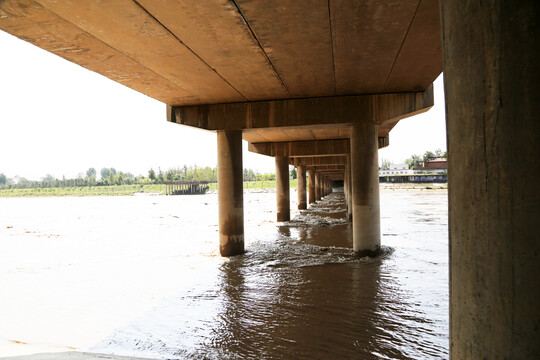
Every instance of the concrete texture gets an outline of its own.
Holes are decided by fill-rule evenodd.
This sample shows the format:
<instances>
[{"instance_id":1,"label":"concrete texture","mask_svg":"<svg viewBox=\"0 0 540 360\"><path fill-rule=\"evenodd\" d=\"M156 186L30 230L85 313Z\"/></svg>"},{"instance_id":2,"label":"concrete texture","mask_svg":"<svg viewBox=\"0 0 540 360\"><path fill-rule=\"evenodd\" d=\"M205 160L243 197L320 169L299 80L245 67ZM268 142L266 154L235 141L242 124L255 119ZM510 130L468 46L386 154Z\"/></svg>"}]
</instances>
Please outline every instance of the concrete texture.
<instances>
[{"instance_id":1,"label":"concrete texture","mask_svg":"<svg viewBox=\"0 0 540 360\"><path fill-rule=\"evenodd\" d=\"M452 359L540 359L540 244L538 230L540 207L538 148L540 141L539 105L540 75L538 64L540 29L539 22L540 4L537 0L474 2L458 0L441 2L444 48L446 105L449 161L448 166L450 255L450 342Z\"/></svg>"},{"instance_id":2,"label":"concrete texture","mask_svg":"<svg viewBox=\"0 0 540 360\"><path fill-rule=\"evenodd\" d=\"M222 0L207 4L177 1L119 0L112 2L77 0L70 1L20 0L5 0L0 3L0 29L170 105L182 105L365 94L424 91L442 70L438 2L434 0L414 1L390 0L382 4L376 0L358 2L328 1L322 0L263 2L243 0L230 1Z\"/></svg>"},{"instance_id":3,"label":"concrete texture","mask_svg":"<svg viewBox=\"0 0 540 360\"><path fill-rule=\"evenodd\" d=\"M308 170L308 193L309 198L308 201L310 205L316 201L315 180L315 171L313 170Z\"/></svg>"},{"instance_id":4,"label":"concrete texture","mask_svg":"<svg viewBox=\"0 0 540 360\"><path fill-rule=\"evenodd\" d=\"M290 192L289 169L289 161L288 157L284 156L275 156L276 172L276 187L277 209L277 222L290 221Z\"/></svg>"},{"instance_id":5,"label":"concrete texture","mask_svg":"<svg viewBox=\"0 0 540 360\"><path fill-rule=\"evenodd\" d=\"M306 175L306 171L305 166L298 166L297 169L297 178L298 180L297 185L298 205L298 209L301 210L307 209L307 196Z\"/></svg>"},{"instance_id":6,"label":"concrete texture","mask_svg":"<svg viewBox=\"0 0 540 360\"><path fill-rule=\"evenodd\" d=\"M243 199L243 178L242 155L242 142L241 131L219 131L217 135L218 163L218 191L219 213L219 242L220 254L223 256L231 256L240 254L244 252L244 222Z\"/></svg>"},{"instance_id":7,"label":"concrete texture","mask_svg":"<svg viewBox=\"0 0 540 360\"><path fill-rule=\"evenodd\" d=\"M380 209L379 188L378 165L377 136L377 125L367 122L362 124L354 126L351 130L351 170L353 233L353 250L361 255L373 255L380 249Z\"/></svg>"}]
</instances>

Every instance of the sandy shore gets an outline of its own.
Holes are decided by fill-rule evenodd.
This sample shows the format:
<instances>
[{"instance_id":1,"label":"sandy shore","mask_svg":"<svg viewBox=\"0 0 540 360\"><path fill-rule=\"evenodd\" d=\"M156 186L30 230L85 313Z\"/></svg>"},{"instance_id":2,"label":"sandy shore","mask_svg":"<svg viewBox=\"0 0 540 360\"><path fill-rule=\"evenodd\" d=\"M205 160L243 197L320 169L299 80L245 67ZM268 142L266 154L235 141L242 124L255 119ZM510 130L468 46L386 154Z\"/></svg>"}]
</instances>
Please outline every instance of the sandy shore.
<instances>
[{"instance_id":1,"label":"sandy shore","mask_svg":"<svg viewBox=\"0 0 540 360\"><path fill-rule=\"evenodd\" d=\"M118 356L92 353L72 352L64 352L62 353L43 353L39 354L29 355L10 357L1 357L0 360L65 360L63 359L72 360L90 360L101 359L124 360L148 360L150 359L141 358Z\"/></svg>"}]
</instances>

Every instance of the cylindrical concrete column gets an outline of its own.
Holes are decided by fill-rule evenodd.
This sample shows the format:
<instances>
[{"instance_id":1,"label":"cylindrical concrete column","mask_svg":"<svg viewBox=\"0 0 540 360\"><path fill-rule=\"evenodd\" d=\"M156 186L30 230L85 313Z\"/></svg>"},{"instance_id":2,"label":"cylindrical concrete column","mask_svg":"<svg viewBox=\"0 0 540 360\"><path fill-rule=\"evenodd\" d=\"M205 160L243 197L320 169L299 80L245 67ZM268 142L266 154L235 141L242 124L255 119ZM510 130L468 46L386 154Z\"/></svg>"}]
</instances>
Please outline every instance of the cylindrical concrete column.
<instances>
[{"instance_id":1,"label":"cylindrical concrete column","mask_svg":"<svg viewBox=\"0 0 540 360\"><path fill-rule=\"evenodd\" d=\"M218 191L219 213L219 238L220 254L223 256L230 256L240 254L244 252L244 223L243 200L243 178L242 155L242 131L217 131L218 169Z\"/></svg>"},{"instance_id":2,"label":"cylindrical concrete column","mask_svg":"<svg viewBox=\"0 0 540 360\"><path fill-rule=\"evenodd\" d=\"M315 202L315 171L313 170L309 170L308 173L308 178L309 198L309 204L311 204Z\"/></svg>"},{"instance_id":3,"label":"cylindrical concrete column","mask_svg":"<svg viewBox=\"0 0 540 360\"><path fill-rule=\"evenodd\" d=\"M321 199L320 179L320 174L319 174L315 172L315 200L318 201Z\"/></svg>"},{"instance_id":4,"label":"cylindrical concrete column","mask_svg":"<svg viewBox=\"0 0 540 360\"><path fill-rule=\"evenodd\" d=\"M352 201L352 187L351 166L351 157L349 153L347 156L347 165L346 172L345 176L347 177L348 189L347 188L348 194L348 210L347 214L350 221L352 221L353 208Z\"/></svg>"},{"instance_id":5,"label":"cylindrical concrete column","mask_svg":"<svg viewBox=\"0 0 540 360\"><path fill-rule=\"evenodd\" d=\"M277 206L277 221L279 222L286 221L290 220L290 204L289 181L289 158L286 156L275 156L276 170L276 184Z\"/></svg>"},{"instance_id":6,"label":"cylindrical concrete column","mask_svg":"<svg viewBox=\"0 0 540 360\"><path fill-rule=\"evenodd\" d=\"M540 30L538 17L540 6L539 0L473 2L462 0L440 1L441 12L448 149L449 229L450 251L450 359L538 359L540 352L540 285L540 244L538 230L540 207L538 148L540 141L539 113L540 73L538 61Z\"/></svg>"},{"instance_id":7,"label":"cylindrical concrete column","mask_svg":"<svg viewBox=\"0 0 540 360\"><path fill-rule=\"evenodd\" d=\"M329 194L328 187L328 180L325 176L323 184L324 188L324 196L327 196Z\"/></svg>"},{"instance_id":8,"label":"cylindrical concrete column","mask_svg":"<svg viewBox=\"0 0 540 360\"><path fill-rule=\"evenodd\" d=\"M363 121L362 123L354 125L351 129L351 166L352 188L353 218L353 250L361 255L368 255L372 256L376 254L380 247L380 216L378 170L378 147L377 126L369 121Z\"/></svg>"},{"instance_id":9,"label":"cylindrical concrete column","mask_svg":"<svg viewBox=\"0 0 540 360\"><path fill-rule=\"evenodd\" d=\"M306 182L306 171L304 166L297 166L297 182L298 204L298 209L300 210L307 209L307 205Z\"/></svg>"}]
</instances>

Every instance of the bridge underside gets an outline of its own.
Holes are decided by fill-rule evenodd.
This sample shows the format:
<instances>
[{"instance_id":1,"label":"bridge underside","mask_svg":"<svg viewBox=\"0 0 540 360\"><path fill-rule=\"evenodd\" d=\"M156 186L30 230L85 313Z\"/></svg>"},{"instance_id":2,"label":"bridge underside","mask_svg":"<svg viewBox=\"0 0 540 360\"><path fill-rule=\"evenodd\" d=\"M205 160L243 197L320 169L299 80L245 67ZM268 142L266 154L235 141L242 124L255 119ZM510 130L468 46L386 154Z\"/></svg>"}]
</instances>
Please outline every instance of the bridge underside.
<instances>
[{"instance_id":1,"label":"bridge underside","mask_svg":"<svg viewBox=\"0 0 540 360\"><path fill-rule=\"evenodd\" d=\"M193 1L167 0L81 0L59 1L37 0L0 0L0 29L166 104L168 121L217 132L221 254L228 256L244 252L242 169L242 139L249 141L249 150L276 158L278 221L289 219L288 165L298 166L300 206L304 207L326 193L329 179L343 179L353 226L354 250L362 254L375 254L380 244L377 148L389 145L389 131L402 119L428 110L433 104L432 82L444 69L449 159L451 338L451 358L537 358L539 349L540 309L537 304L540 248L536 231L540 192L527 190L540 178L537 155L530 144L540 144L538 125L538 47L540 2L535 0L478 2L423 0L354 1L332 0L287 0L265 1L239 0Z\"/></svg>"}]
</instances>

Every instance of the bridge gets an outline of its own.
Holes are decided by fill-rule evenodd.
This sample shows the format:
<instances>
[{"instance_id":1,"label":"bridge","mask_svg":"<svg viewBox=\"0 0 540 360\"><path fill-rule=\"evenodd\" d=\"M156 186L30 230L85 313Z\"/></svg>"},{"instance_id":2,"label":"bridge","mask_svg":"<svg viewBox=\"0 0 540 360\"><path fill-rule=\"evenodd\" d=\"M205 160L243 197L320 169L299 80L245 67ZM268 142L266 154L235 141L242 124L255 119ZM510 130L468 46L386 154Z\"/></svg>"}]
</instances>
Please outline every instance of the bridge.
<instances>
[{"instance_id":1,"label":"bridge","mask_svg":"<svg viewBox=\"0 0 540 360\"><path fill-rule=\"evenodd\" d=\"M0 29L166 104L168 121L218 133L219 245L222 256L238 255L244 251L242 171L242 139L249 141L249 150L276 158L278 221L289 220L288 164L298 166L300 208L327 192L329 179L344 179L349 214L352 220L354 250L360 255L375 255L380 247L380 228L377 149L390 144L389 132L400 120L429 110L433 103L433 80L444 70L449 160L449 179L451 356L455 359L474 358L534 358L539 352L539 245L536 229L540 201L537 189L529 190L539 179L538 157L533 144L540 143L537 119L538 72L539 2L531 0L516 2L497 0L486 2L419 0L359 1L331 0L277 1L226 0L206 1L126 0L96 1L0 0Z\"/></svg>"}]
</instances>

